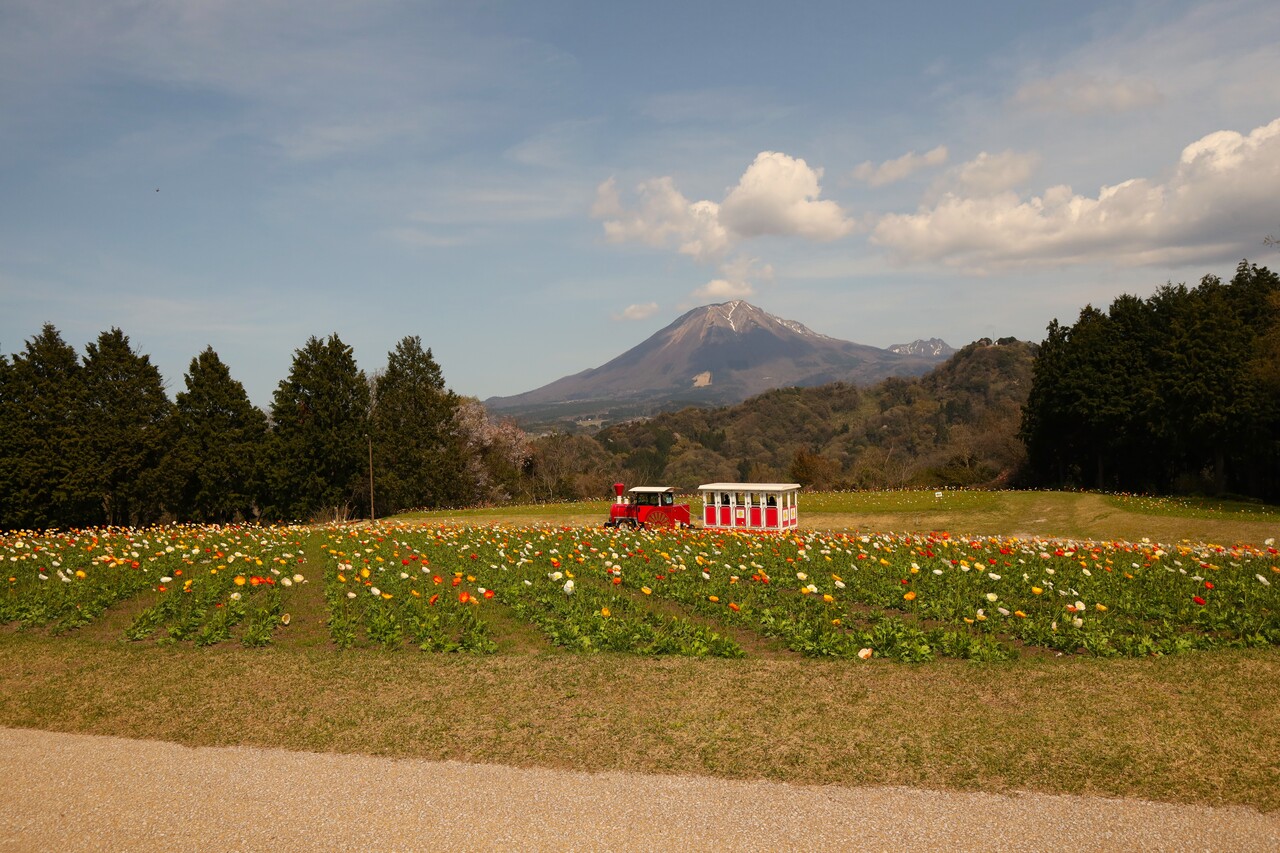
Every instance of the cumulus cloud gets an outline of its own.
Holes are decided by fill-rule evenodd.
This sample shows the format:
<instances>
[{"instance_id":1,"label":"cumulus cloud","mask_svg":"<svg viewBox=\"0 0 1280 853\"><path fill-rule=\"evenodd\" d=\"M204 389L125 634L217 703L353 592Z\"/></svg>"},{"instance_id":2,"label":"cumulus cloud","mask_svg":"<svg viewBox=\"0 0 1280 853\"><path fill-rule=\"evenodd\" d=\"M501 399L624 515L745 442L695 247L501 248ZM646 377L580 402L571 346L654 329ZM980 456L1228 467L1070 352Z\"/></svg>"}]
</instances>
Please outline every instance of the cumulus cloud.
<instances>
[{"instance_id":1,"label":"cumulus cloud","mask_svg":"<svg viewBox=\"0 0 1280 853\"><path fill-rule=\"evenodd\" d=\"M815 240L832 240L852 232L854 224L834 201L819 199L822 169L813 169L802 159L775 152L761 152L721 203L709 200L690 201L676 187L670 176L643 181L636 189L637 203L630 207L624 205L613 177L598 186L591 216L602 220L606 237L611 243L637 242L656 247L671 247L704 263L722 260L737 240L769 235L800 237Z\"/></svg>"},{"instance_id":2,"label":"cumulus cloud","mask_svg":"<svg viewBox=\"0 0 1280 853\"><path fill-rule=\"evenodd\" d=\"M675 245L679 251L700 261L713 260L723 255L729 245L729 236L718 220L718 205L709 201L691 202L676 189L672 177L661 177L644 182L636 189L640 204L631 210L624 208L613 177L599 185L591 215L604 220L604 230L608 241L618 243L633 241L660 248Z\"/></svg>"},{"instance_id":3,"label":"cumulus cloud","mask_svg":"<svg viewBox=\"0 0 1280 853\"><path fill-rule=\"evenodd\" d=\"M763 264L756 258L744 257L736 257L719 265L718 277L692 292L691 296L700 300L723 300L742 299L752 296L756 291L753 281L773 281L774 272L771 265Z\"/></svg>"},{"instance_id":4,"label":"cumulus cloud","mask_svg":"<svg viewBox=\"0 0 1280 853\"><path fill-rule=\"evenodd\" d=\"M647 302L649 303L634 304L630 305L619 314L613 316L615 320L643 320L655 314L660 306L655 302Z\"/></svg>"},{"instance_id":5,"label":"cumulus cloud","mask_svg":"<svg viewBox=\"0 0 1280 853\"><path fill-rule=\"evenodd\" d=\"M873 231L871 240L906 262L933 262L975 271L1006 267L1108 261L1124 264L1171 264L1217 261L1241 256L1255 247L1275 212L1275 200L1280 194L1280 118L1245 135L1234 131L1216 131L1186 146L1164 183L1138 177L1100 189L1095 197L1079 194L1067 186L1054 186L1028 199L1011 191L972 195L950 192L914 213L883 216Z\"/></svg>"},{"instance_id":6,"label":"cumulus cloud","mask_svg":"<svg viewBox=\"0 0 1280 853\"><path fill-rule=\"evenodd\" d=\"M754 287L748 282L743 281L738 282L717 278L692 292L693 297L700 299L722 300L744 299L754 294Z\"/></svg>"},{"instance_id":7,"label":"cumulus cloud","mask_svg":"<svg viewBox=\"0 0 1280 853\"><path fill-rule=\"evenodd\" d=\"M720 207L719 218L733 232L744 237L771 235L799 236L821 241L832 240L850 233L854 226L835 201L819 199L822 170L810 168L804 160L776 152L760 152Z\"/></svg>"},{"instance_id":8,"label":"cumulus cloud","mask_svg":"<svg viewBox=\"0 0 1280 853\"><path fill-rule=\"evenodd\" d=\"M870 161L865 161L853 170L852 177L868 184L873 187L879 187L900 181L923 169L942 165L947 161L949 154L946 146L940 145L922 155L912 151L895 159L883 162L877 166Z\"/></svg>"},{"instance_id":9,"label":"cumulus cloud","mask_svg":"<svg viewBox=\"0 0 1280 853\"><path fill-rule=\"evenodd\" d=\"M1030 153L1021 153L1007 150L994 154L983 151L975 158L957 167L944 181L962 194L989 195L1012 189L1025 183L1031 176L1038 163L1038 157Z\"/></svg>"},{"instance_id":10,"label":"cumulus cloud","mask_svg":"<svg viewBox=\"0 0 1280 853\"><path fill-rule=\"evenodd\" d=\"M1156 84L1146 79L1102 79L1091 75L1076 73L1064 73L1053 77L1031 81L1021 86L1011 99L1015 105L1037 111L1068 112L1075 114L1108 113L1123 113L1155 105L1163 101L1163 96Z\"/></svg>"}]
</instances>

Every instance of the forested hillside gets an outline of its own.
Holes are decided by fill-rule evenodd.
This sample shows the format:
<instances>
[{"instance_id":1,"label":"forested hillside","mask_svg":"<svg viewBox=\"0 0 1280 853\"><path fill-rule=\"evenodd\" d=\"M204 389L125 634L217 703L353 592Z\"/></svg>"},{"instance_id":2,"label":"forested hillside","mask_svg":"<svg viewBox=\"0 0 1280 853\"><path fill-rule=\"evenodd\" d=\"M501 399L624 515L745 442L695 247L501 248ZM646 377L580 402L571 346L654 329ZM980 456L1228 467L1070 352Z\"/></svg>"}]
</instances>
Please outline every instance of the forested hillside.
<instances>
[{"instance_id":1,"label":"forested hillside","mask_svg":"<svg viewBox=\"0 0 1280 853\"><path fill-rule=\"evenodd\" d=\"M1029 389L1035 346L1012 339L971 343L925 377L909 379L892 378L865 389L842 383L818 387L778 389L724 409L689 409L603 430L595 436L550 436L535 441L533 466L540 495L546 498L605 492L611 476L633 483L663 483L687 488L718 480L793 481L819 488L864 488L992 484L1003 482L1019 468L1024 456L1017 434L1022 406Z\"/></svg>"}]
</instances>

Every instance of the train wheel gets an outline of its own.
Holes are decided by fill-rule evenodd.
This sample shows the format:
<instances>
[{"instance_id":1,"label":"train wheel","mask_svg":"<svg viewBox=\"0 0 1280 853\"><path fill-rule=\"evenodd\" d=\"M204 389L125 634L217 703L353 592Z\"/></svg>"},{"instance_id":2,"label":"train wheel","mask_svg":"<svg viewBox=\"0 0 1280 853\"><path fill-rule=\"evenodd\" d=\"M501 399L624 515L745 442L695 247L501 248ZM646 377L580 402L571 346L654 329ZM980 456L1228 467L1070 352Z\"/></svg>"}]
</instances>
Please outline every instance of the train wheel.
<instances>
[{"instance_id":1,"label":"train wheel","mask_svg":"<svg viewBox=\"0 0 1280 853\"><path fill-rule=\"evenodd\" d=\"M645 519L645 525L649 527L655 527L668 528L674 526L674 519L666 512L660 509L649 512Z\"/></svg>"}]
</instances>

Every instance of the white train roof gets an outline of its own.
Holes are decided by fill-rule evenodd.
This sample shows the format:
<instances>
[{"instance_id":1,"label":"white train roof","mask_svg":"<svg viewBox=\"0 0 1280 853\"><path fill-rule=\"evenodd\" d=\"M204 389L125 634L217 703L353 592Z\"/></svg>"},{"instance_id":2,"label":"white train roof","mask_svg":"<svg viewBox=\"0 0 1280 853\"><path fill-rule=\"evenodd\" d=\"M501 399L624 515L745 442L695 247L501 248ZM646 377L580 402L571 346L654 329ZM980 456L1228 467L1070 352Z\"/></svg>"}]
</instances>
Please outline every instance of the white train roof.
<instances>
[{"instance_id":1,"label":"white train roof","mask_svg":"<svg viewBox=\"0 0 1280 853\"><path fill-rule=\"evenodd\" d=\"M723 492L728 491L775 492L797 490L801 488L800 484L792 483L785 484L779 483L712 483L698 486L700 491L708 491Z\"/></svg>"}]
</instances>

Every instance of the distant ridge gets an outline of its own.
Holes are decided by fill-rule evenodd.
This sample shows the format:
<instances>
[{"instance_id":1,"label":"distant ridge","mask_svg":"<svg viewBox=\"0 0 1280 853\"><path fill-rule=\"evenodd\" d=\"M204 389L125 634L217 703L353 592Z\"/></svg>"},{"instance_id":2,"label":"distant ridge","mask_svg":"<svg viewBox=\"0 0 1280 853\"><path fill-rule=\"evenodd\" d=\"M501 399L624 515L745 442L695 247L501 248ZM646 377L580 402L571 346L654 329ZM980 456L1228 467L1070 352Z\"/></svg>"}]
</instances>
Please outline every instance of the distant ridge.
<instances>
[{"instance_id":1,"label":"distant ridge","mask_svg":"<svg viewBox=\"0 0 1280 853\"><path fill-rule=\"evenodd\" d=\"M927 340L919 339L906 344L897 344L889 346L888 351L904 355L917 355L940 359L946 359L957 351L940 338L932 338Z\"/></svg>"},{"instance_id":2,"label":"distant ridge","mask_svg":"<svg viewBox=\"0 0 1280 853\"><path fill-rule=\"evenodd\" d=\"M485 400L491 410L517 414L539 411L541 416L551 416L548 407L571 409L575 418L591 418L607 411L626 409L631 415L649 408L656 410L681 405L722 405L736 403L773 388L818 385L839 381L866 385L890 376L920 376L954 351L942 341L917 342L904 346L918 350L899 352L841 340L817 333L797 321L779 318L745 301L738 300L692 309L644 341L602 365L557 380L527 393Z\"/></svg>"}]
</instances>

